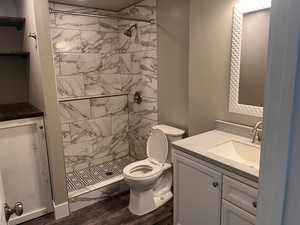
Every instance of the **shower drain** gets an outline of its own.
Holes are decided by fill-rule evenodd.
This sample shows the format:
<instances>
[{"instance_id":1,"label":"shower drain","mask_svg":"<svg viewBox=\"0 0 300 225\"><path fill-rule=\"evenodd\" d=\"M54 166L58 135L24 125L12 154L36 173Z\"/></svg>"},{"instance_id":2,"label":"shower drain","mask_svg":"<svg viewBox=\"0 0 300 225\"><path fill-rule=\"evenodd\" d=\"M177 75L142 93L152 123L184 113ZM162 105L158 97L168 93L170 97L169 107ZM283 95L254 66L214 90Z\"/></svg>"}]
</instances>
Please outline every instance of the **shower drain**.
<instances>
[{"instance_id":1,"label":"shower drain","mask_svg":"<svg viewBox=\"0 0 300 225\"><path fill-rule=\"evenodd\" d=\"M113 172L112 171L109 171L105 172L105 175L108 176L112 176L113 174Z\"/></svg>"}]
</instances>

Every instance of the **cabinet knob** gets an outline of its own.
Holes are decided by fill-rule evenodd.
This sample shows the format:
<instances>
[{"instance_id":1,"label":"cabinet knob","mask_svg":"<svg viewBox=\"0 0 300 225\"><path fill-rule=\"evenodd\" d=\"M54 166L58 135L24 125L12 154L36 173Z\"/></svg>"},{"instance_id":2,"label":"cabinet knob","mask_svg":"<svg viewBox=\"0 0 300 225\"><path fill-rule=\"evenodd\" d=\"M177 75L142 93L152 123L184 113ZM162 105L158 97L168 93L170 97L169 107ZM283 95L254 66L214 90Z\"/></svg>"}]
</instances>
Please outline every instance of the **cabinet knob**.
<instances>
[{"instance_id":1,"label":"cabinet knob","mask_svg":"<svg viewBox=\"0 0 300 225\"><path fill-rule=\"evenodd\" d=\"M213 182L212 184L214 188L215 186L215 188L219 186L219 183L218 182Z\"/></svg>"},{"instance_id":2,"label":"cabinet knob","mask_svg":"<svg viewBox=\"0 0 300 225\"><path fill-rule=\"evenodd\" d=\"M254 201L252 204L254 208L257 208L257 201Z\"/></svg>"}]
</instances>

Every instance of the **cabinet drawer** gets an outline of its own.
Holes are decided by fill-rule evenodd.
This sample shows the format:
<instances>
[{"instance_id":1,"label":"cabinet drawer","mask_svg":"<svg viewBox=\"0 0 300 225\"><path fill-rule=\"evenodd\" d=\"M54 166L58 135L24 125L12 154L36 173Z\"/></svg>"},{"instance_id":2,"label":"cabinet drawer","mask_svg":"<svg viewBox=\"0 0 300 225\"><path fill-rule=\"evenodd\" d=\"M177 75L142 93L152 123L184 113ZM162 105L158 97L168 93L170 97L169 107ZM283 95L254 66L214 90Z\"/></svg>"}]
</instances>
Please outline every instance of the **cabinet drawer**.
<instances>
[{"instance_id":1,"label":"cabinet drawer","mask_svg":"<svg viewBox=\"0 0 300 225\"><path fill-rule=\"evenodd\" d=\"M227 200L222 200L222 212L221 225L255 225L256 223L256 217L243 210L226 201Z\"/></svg>"},{"instance_id":2,"label":"cabinet drawer","mask_svg":"<svg viewBox=\"0 0 300 225\"><path fill-rule=\"evenodd\" d=\"M238 181L232 179L228 177L224 176L223 179L223 199L224 199L234 204L240 208L245 210L250 213L254 215L256 215L256 210L257 200L258 190L245 184Z\"/></svg>"}]
</instances>

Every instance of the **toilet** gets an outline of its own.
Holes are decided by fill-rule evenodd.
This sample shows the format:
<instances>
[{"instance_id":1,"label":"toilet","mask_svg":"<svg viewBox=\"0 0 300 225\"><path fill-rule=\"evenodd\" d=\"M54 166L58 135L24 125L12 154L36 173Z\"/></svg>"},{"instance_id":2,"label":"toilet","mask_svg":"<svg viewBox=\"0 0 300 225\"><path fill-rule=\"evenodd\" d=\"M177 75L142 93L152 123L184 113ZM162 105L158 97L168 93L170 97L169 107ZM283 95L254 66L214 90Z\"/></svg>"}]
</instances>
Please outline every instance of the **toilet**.
<instances>
[{"instance_id":1,"label":"toilet","mask_svg":"<svg viewBox=\"0 0 300 225\"><path fill-rule=\"evenodd\" d=\"M136 215L144 215L156 209L161 206L173 197L171 190L172 184L172 173L171 158L172 148L171 143L182 138L185 132L180 129L165 125L158 125L153 127L147 142L146 150L148 158L143 160L132 163L126 166L123 171L124 180L126 181L130 188L130 199L129 208L130 212Z\"/></svg>"}]
</instances>

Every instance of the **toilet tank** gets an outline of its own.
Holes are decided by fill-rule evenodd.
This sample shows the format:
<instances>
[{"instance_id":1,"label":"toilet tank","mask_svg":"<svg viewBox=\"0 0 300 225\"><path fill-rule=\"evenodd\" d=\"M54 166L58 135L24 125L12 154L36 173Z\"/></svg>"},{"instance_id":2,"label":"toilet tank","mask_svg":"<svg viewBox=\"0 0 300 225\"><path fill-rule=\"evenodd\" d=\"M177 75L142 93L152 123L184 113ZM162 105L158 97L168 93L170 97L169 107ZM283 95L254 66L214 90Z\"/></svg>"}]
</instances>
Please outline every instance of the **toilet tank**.
<instances>
[{"instance_id":1,"label":"toilet tank","mask_svg":"<svg viewBox=\"0 0 300 225\"><path fill-rule=\"evenodd\" d=\"M151 128L154 129L159 129L164 132L164 133L167 137L169 144L168 154L167 163L169 163L171 162L173 147L171 144L171 143L176 141L182 139L184 134L185 134L185 131L181 129L166 125L160 124L162 125L157 125Z\"/></svg>"}]
</instances>

